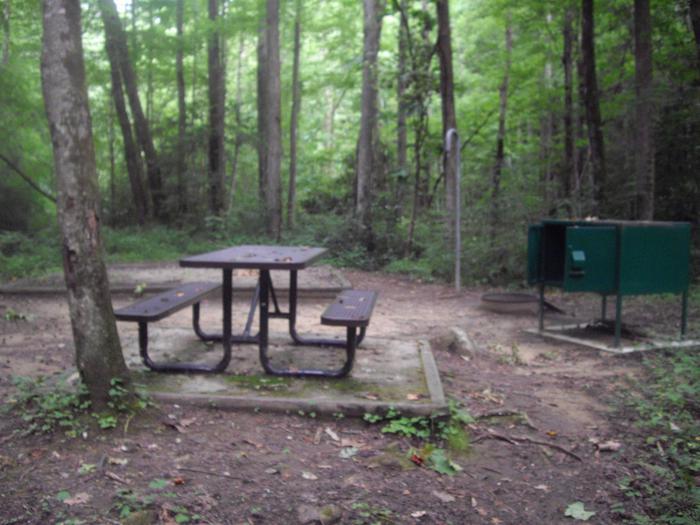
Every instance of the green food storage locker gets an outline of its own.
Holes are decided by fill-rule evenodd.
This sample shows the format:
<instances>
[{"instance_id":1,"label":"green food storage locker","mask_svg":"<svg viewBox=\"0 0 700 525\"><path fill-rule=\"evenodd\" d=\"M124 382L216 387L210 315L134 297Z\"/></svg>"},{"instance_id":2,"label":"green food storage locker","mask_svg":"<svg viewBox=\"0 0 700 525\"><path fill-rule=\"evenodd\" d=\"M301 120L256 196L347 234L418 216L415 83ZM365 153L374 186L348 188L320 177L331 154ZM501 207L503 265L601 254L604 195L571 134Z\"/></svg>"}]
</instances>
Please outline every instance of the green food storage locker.
<instances>
[{"instance_id":1,"label":"green food storage locker","mask_svg":"<svg viewBox=\"0 0 700 525\"><path fill-rule=\"evenodd\" d=\"M691 227L689 223L678 222L597 220L543 220L540 224L530 225L528 233L528 283L538 285L540 294L539 331L544 329L544 287L553 286L568 292L593 292L602 295L602 319L606 317L607 296L616 295L615 347L620 346L622 299L625 295L668 293L682 294L681 337L685 336L687 325L687 296L690 278L690 253Z\"/></svg>"}]
</instances>

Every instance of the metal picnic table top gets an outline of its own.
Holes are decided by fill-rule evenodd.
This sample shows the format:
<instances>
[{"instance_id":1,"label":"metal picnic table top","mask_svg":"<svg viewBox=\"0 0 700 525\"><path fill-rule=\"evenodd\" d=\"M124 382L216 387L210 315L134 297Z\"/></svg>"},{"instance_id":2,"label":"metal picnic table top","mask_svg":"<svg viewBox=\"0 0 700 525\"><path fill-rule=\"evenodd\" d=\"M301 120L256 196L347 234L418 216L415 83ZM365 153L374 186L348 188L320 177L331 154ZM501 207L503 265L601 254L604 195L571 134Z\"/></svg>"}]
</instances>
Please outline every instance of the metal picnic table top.
<instances>
[{"instance_id":1,"label":"metal picnic table top","mask_svg":"<svg viewBox=\"0 0 700 525\"><path fill-rule=\"evenodd\" d=\"M182 258L179 263L183 267L236 269L293 270L303 269L322 256L328 251L324 248L297 246L247 245L241 245L193 256Z\"/></svg>"}]
</instances>

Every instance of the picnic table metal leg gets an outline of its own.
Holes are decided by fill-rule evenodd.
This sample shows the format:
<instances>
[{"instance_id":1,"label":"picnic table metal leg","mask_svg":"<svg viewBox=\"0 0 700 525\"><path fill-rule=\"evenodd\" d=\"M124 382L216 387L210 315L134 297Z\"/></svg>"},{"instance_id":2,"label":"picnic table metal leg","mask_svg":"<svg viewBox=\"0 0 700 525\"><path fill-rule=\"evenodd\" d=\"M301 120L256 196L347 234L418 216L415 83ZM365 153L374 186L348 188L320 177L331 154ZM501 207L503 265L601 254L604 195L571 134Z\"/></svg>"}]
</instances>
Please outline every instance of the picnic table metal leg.
<instances>
[{"instance_id":1,"label":"picnic table metal leg","mask_svg":"<svg viewBox=\"0 0 700 525\"><path fill-rule=\"evenodd\" d=\"M144 365L152 370L159 372L174 373L218 373L224 371L227 367L231 358L231 339L230 334L231 326L230 315L231 311L230 306L230 299L231 295L230 288L231 276L229 272L228 280L229 284L228 291L229 305L227 318L226 313L226 308L224 307L224 337L222 338L223 348L223 355L220 361L213 366L196 363L180 363L160 364L153 361L148 353L148 322L138 322L139 332L139 342L140 354ZM193 308L193 318L196 332L198 329L199 307L199 303L196 303ZM226 289L226 275L224 275L224 290ZM226 292L224 291L224 305L226 304ZM226 336L228 329L228 338ZM228 317L228 324L226 320Z\"/></svg>"},{"instance_id":2,"label":"picnic table metal leg","mask_svg":"<svg viewBox=\"0 0 700 525\"><path fill-rule=\"evenodd\" d=\"M322 346L345 347L348 342L338 339L314 338L303 337L299 335L296 329L296 322L298 298L298 291L297 270L290 270L289 301L289 332L292 339L297 345ZM366 327L361 327L359 334L356 338L355 346L360 345L366 335Z\"/></svg>"},{"instance_id":3,"label":"picnic table metal leg","mask_svg":"<svg viewBox=\"0 0 700 525\"><path fill-rule=\"evenodd\" d=\"M279 376L301 377L338 378L346 376L353 367L357 337L356 329L348 327L346 341L329 340L331 344L323 340L315 340L311 343L303 342L307 340L299 339L294 329L296 308L296 282L290 284L290 304L289 319L290 333L297 344L305 344L331 346L340 346L346 348L346 360L340 368L334 370L316 369L282 369L276 368L271 364L268 353L269 345L269 320L271 316L269 310L269 302L272 285L268 270L261 270L260 277L260 304L259 317L260 321L259 344L259 355L261 364L266 373ZM295 282L296 280L296 271L293 271ZM280 316L278 311L273 315Z\"/></svg>"}]
</instances>

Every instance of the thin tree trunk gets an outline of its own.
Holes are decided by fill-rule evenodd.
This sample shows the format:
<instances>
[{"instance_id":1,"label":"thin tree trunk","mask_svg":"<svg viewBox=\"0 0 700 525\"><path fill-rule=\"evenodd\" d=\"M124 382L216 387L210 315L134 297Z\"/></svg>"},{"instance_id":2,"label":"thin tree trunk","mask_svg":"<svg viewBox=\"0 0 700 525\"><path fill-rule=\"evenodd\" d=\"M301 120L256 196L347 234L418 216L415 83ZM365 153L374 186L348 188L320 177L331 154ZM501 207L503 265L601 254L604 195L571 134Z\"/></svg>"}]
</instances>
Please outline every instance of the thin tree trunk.
<instances>
[{"instance_id":1,"label":"thin tree trunk","mask_svg":"<svg viewBox=\"0 0 700 525\"><path fill-rule=\"evenodd\" d=\"M502 174L505 156L505 150L504 146L505 140L508 94L511 64L512 46L512 33L510 17L508 17L505 34L505 66L503 79L499 91L499 115L497 141L494 169L492 175L491 216L490 224L492 231L491 240L494 241L497 228L500 222L500 190Z\"/></svg>"},{"instance_id":2,"label":"thin tree trunk","mask_svg":"<svg viewBox=\"0 0 700 525\"><path fill-rule=\"evenodd\" d=\"M114 114L111 105L108 104L108 140L109 162L109 189L110 215L109 213L110 223L114 226L116 223L115 219L116 211L116 170L115 147L114 143L115 141Z\"/></svg>"},{"instance_id":3,"label":"thin tree trunk","mask_svg":"<svg viewBox=\"0 0 700 525\"><path fill-rule=\"evenodd\" d=\"M384 4L382 0L364 0L364 29L363 64L360 127L358 142L356 171L355 204L355 213L362 227L364 240L368 249L372 249L373 241L371 223L372 189L373 174L378 164L378 155L377 150L379 142L378 131L378 66L377 62Z\"/></svg>"},{"instance_id":4,"label":"thin tree trunk","mask_svg":"<svg viewBox=\"0 0 700 525\"><path fill-rule=\"evenodd\" d=\"M14 172L26 183L34 190L47 199L55 204L57 202L56 198L50 193L41 188L40 186L17 165L8 158L1 154L0 155L0 159Z\"/></svg>"},{"instance_id":5,"label":"thin tree trunk","mask_svg":"<svg viewBox=\"0 0 700 525\"><path fill-rule=\"evenodd\" d=\"M139 97L136 76L129 58L126 36L119 18L114 0L98 0L108 42L111 41L116 51L119 67L129 103L137 138L145 157L147 168L147 176L153 204L153 211L156 218L160 219L164 218L164 198L160 166L148 123L143 112Z\"/></svg>"},{"instance_id":6,"label":"thin tree trunk","mask_svg":"<svg viewBox=\"0 0 700 525\"><path fill-rule=\"evenodd\" d=\"M209 19L212 26L208 41L209 96L209 210L212 215L219 215L223 210L223 184L225 164L224 132L223 76L222 71L220 41L220 32L217 26L218 22L218 0L209 0Z\"/></svg>"},{"instance_id":7,"label":"thin tree trunk","mask_svg":"<svg viewBox=\"0 0 700 525\"><path fill-rule=\"evenodd\" d=\"M296 189L297 163L297 141L298 119L301 106L301 87L299 78L301 42L301 26L302 2L297 0L295 17L294 30L293 68L292 79L292 105L290 123L290 138L288 196L287 209L287 226L289 230L293 230L295 223Z\"/></svg>"},{"instance_id":8,"label":"thin tree trunk","mask_svg":"<svg viewBox=\"0 0 700 525\"><path fill-rule=\"evenodd\" d=\"M565 15L563 31L563 53L562 60L564 72L564 166L562 171L560 184L563 198L567 200L571 199L571 189L576 176L575 171L575 145L573 119L573 51L574 36L573 31L574 12L572 8L567 8Z\"/></svg>"},{"instance_id":9,"label":"thin tree trunk","mask_svg":"<svg viewBox=\"0 0 700 525\"><path fill-rule=\"evenodd\" d=\"M692 27L695 39L696 52L697 58L697 66L700 73L700 0L689 0L689 8Z\"/></svg>"},{"instance_id":10,"label":"thin tree trunk","mask_svg":"<svg viewBox=\"0 0 700 525\"><path fill-rule=\"evenodd\" d=\"M153 116L153 95L154 91L153 84L153 46L146 46L147 52L146 90L146 120L150 126L152 124ZM148 2L147 6L148 18L148 31L152 38L154 30L153 9L153 2Z\"/></svg>"},{"instance_id":11,"label":"thin tree trunk","mask_svg":"<svg viewBox=\"0 0 700 525\"><path fill-rule=\"evenodd\" d=\"M184 75L184 36L183 32L184 18L184 0L177 0L176 11L176 28L177 40L176 63L176 74L178 109L178 145L176 155L176 179L178 199L178 209L181 213L186 211L187 205L185 186L185 176L186 166L185 153L186 131L186 89Z\"/></svg>"},{"instance_id":12,"label":"thin tree trunk","mask_svg":"<svg viewBox=\"0 0 700 525\"><path fill-rule=\"evenodd\" d=\"M268 133L266 129L267 119L266 115L269 110L269 106L267 100L267 53L266 30L266 15L264 10L260 16L260 25L258 34L257 55L258 62L257 73L257 114L258 136L258 166L259 200L264 206L267 192L266 186L267 174L266 164L267 158L266 154Z\"/></svg>"},{"instance_id":13,"label":"thin tree trunk","mask_svg":"<svg viewBox=\"0 0 700 525\"><path fill-rule=\"evenodd\" d=\"M236 86L235 95L234 116L236 129L235 138L234 151L231 168L231 178L227 213L230 214L233 208L233 204L235 195L238 176L238 162L243 139L241 112L242 104L242 67L244 55L244 38L242 32L239 38L239 44L238 59L236 69Z\"/></svg>"},{"instance_id":14,"label":"thin tree trunk","mask_svg":"<svg viewBox=\"0 0 700 525\"><path fill-rule=\"evenodd\" d=\"M3 39L1 64L4 66L9 62L10 42L11 35L10 30L10 10L11 12L10 4L11 0L4 0L2 11L2 23Z\"/></svg>"},{"instance_id":15,"label":"thin tree trunk","mask_svg":"<svg viewBox=\"0 0 700 525\"><path fill-rule=\"evenodd\" d=\"M454 94L454 78L452 60L451 31L450 26L449 4L448 0L436 0L438 27L438 38L436 47L440 65L440 90L442 105L442 136L440 140L444 140L448 131L457 128ZM443 168L445 179L445 205L448 240L454 238L454 217L457 204L455 200L456 191L456 155L444 155Z\"/></svg>"},{"instance_id":16,"label":"thin tree trunk","mask_svg":"<svg viewBox=\"0 0 700 525\"><path fill-rule=\"evenodd\" d=\"M278 241L281 234L282 214L281 197L281 157L282 153L281 132L281 97L279 39L279 0L267 0L266 7L266 22L264 34L265 44L265 79L264 86L266 107L264 112L265 148L264 152L266 224L268 234Z\"/></svg>"},{"instance_id":17,"label":"thin tree trunk","mask_svg":"<svg viewBox=\"0 0 700 525\"><path fill-rule=\"evenodd\" d=\"M600 112L596 69L594 25L594 0L582 0L582 19L581 40L584 88L586 117L590 147L594 189L594 205L598 211L604 203L605 197L604 193L606 181L606 166L604 142Z\"/></svg>"},{"instance_id":18,"label":"thin tree trunk","mask_svg":"<svg viewBox=\"0 0 700 525\"><path fill-rule=\"evenodd\" d=\"M80 3L70 0L43 0L43 44L41 71L44 100L52 141L58 196L58 221L60 229L65 280L76 354L76 365L97 410L106 406L110 398L109 392L115 379L129 387L129 375L122 353L111 303L106 267L104 263L100 226L98 185L81 41Z\"/></svg>"},{"instance_id":19,"label":"thin tree trunk","mask_svg":"<svg viewBox=\"0 0 700 525\"><path fill-rule=\"evenodd\" d=\"M143 182L143 175L140 155L133 136L132 129L125 103L117 50L112 39L106 39L106 49L110 66L112 96L123 139L124 155L137 221L141 225L145 224L148 213L148 198Z\"/></svg>"},{"instance_id":20,"label":"thin tree trunk","mask_svg":"<svg viewBox=\"0 0 700 525\"><path fill-rule=\"evenodd\" d=\"M397 180L397 184L395 193L396 205L396 212L393 216L396 221L401 215L401 211L403 202L404 182L407 178L408 173L407 158L408 145L407 138L407 125L406 121L407 109L406 91L408 84L408 76L409 74L407 66L408 42L409 37L406 23L401 23L398 32L398 59L397 82L397 162L400 175ZM406 0L400 0L399 5L403 17L406 9Z\"/></svg>"},{"instance_id":21,"label":"thin tree trunk","mask_svg":"<svg viewBox=\"0 0 700 525\"><path fill-rule=\"evenodd\" d=\"M644 220L652 220L654 215L654 149L652 127L653 112L652 87L653 74L652 65L651 16L649 0L635 0L634 5L635 37L635 111L636 115L635 136L635 164L638 214L638 218Z\"/></svg>"}]
</instances>

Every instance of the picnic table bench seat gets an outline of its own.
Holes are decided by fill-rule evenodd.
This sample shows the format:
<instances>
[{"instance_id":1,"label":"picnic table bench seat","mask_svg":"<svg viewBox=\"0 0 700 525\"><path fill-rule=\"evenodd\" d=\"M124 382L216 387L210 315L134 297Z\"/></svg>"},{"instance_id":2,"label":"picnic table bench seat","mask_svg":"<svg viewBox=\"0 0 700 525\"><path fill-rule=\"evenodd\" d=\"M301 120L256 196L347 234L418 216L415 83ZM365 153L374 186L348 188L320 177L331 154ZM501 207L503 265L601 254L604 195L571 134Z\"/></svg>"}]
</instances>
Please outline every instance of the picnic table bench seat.
<instances>
[{"instance_id":1,"label":"picnic table bench seat","mask_svg":"<svg viewBox=\"0 0 700 525\"><path fill-rule=\"evenodd\" d=\"M150 369L161 372L222 372L227 366L231 356L225 356L216 366L211 366L194 363L182 363L160 364L154 362L148 354L148 323L159 321L187 307L192 305L193 319L193 328L199 338L205 341L217 340L217 336L211 336L203 332L199 326L200 308L200 302L205 298L220 290L223 285L215 282L193 282L184 284L118 309L114 311L115 318L120 321L137 322L139 327L139 340L140 354L145 365Z\"/></svg>"}]
</instances>

